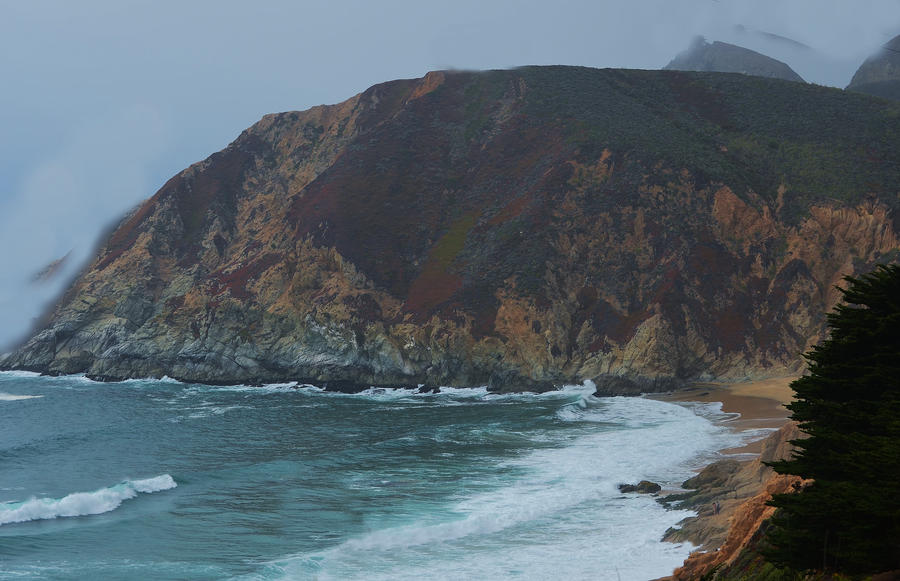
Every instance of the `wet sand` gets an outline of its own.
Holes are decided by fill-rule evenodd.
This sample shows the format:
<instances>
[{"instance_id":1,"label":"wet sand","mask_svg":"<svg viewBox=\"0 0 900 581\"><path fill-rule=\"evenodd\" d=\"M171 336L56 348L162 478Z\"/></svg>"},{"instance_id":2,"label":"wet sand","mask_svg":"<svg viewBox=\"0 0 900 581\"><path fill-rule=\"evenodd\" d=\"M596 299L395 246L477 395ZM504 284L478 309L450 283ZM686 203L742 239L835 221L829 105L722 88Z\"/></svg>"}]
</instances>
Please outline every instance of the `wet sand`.
<instances>
[{"instance_id":1,"label":"wet sand","mask_svg":"<svg viewBox=\"0 0 900 581\"><path fill-rule=\"evenodd\" d=\"M783 407L793 399L793 392L788 385L797 377L768 379L760 381L728 384L720 383L710 383L696 384L675 392L654 396L664 401L677 402L722 402L722 412L741 414L738 418L726 422L737 431L779 428L787 423L790 411ZM762 437L761 439L738 448L723 450L724 454L757 454L761 451Z\"/></svg>"}]
</instances>

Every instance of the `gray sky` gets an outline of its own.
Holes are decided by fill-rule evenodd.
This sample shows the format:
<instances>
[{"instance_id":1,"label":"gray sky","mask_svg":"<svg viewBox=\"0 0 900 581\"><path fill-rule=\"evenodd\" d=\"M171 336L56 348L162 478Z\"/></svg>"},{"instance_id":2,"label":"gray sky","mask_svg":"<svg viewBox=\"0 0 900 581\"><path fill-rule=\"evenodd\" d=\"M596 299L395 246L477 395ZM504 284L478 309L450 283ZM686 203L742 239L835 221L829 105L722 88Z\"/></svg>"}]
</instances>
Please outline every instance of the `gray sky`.
<instances>
[{"instance_id":1,"label":"gray sky","mask_svg":"<svg viewBox=\"0 0 900 581\"><path fill-rule=\"evenodd\" d=\"M73 251L67 274L92 251L99 231L162 185L172 174L220 149L266 113L339 102L380 81L421 76L429 70L502 68L532 64L565 64L601 67L661 68L697 34L746 46L787 62L808 81L843 87L866 56L900 31L900 0L556 0L552 2L496 0L440 2L396 0L266 1L71 0L0 0L0 303L0 347L21 335L61 284L36 286L26 281L49 262ZM811 48L799 49L763 36L761 31L788 37Z\"/></svg>"}]
</instances>

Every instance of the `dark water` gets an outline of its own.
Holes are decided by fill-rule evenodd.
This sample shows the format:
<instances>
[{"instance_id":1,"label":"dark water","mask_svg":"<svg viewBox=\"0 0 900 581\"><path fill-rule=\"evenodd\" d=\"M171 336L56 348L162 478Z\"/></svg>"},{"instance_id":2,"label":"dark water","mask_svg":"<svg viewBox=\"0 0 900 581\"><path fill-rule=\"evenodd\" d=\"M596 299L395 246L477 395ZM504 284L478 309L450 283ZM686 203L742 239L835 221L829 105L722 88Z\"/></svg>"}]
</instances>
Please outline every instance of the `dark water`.
<instances>
[{"instance_id":1,"label":"dark water","mask_svg":"<svg viewBox=\"0 0 900 581\"><path fill-rule=\"evenodd\" d=\"M47 378L16 372L0 374L0 579L212 579L233 578L286 579L648 579L669 573L686 555L690 547L659 542L662 533L688 513L665 511L649 497L619 494L615 484L647 479L675 485L719 450L741 439L715 422L723 417L712 407L691 407L638 398L594 399L590 385L545 395L493 396L482 390L455 390L430 396L405 392L373 392L352 396L281 386L260 388L189 385L163 380L99 384L80 377Z\"/></svg>"}]
</instances>

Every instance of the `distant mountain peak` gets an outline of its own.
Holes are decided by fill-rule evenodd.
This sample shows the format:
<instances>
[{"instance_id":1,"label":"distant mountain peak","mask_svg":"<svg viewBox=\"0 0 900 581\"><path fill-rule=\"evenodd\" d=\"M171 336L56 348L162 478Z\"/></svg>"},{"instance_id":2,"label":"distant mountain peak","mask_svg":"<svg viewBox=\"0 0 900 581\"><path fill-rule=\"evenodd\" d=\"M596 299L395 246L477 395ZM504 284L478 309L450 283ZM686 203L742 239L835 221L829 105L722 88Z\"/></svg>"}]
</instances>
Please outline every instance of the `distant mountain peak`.
<instances>
[{"instance_id":1,"label":"distant mountain peak","mask_svg":"<svg viewBox=\"0 0 900 581\"><path fill-rule=\"evenodd\" d=\"M688 49L678 55L664 68L670 70L743 73L747 75L781 79L799 82L805 82L802 78L786 64L777 60L752 50L735 45L718 41L710 43L702 36L698 36L692 42Z\"/></svg>"},{"instance_id":2,"label":"distant mountain peak","mask_svg":"<svg viewBox=\"0 0 900 581\"><path fill-rule=\"evenodd\" d=\"M847 88L849 90L875 95L900 101L900 35L897 35L881 47L879 51L865 60L856 72Z\"/></svg>"}]
</instances>

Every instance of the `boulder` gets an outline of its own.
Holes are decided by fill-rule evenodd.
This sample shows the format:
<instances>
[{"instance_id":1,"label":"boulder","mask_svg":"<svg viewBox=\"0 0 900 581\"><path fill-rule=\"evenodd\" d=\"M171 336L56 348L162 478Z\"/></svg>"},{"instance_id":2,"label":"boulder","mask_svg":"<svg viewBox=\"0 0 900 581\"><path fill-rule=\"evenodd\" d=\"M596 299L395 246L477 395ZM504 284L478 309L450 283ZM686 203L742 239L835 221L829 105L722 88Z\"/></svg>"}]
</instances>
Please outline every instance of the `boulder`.
<instances>
[{"instance_id":1,"label":"boulder","mask_svg":"<svg viewBox=\"0 0 900 581\"><path fill-rule=\"evenodd\" d=\"M636 484L619 484L618 487L620 492L627 493L633 493L631 492L646 494L654 494L660 492L661 488L659 484L647 480L643 480Z\"/></svg>"}]
</instances>

